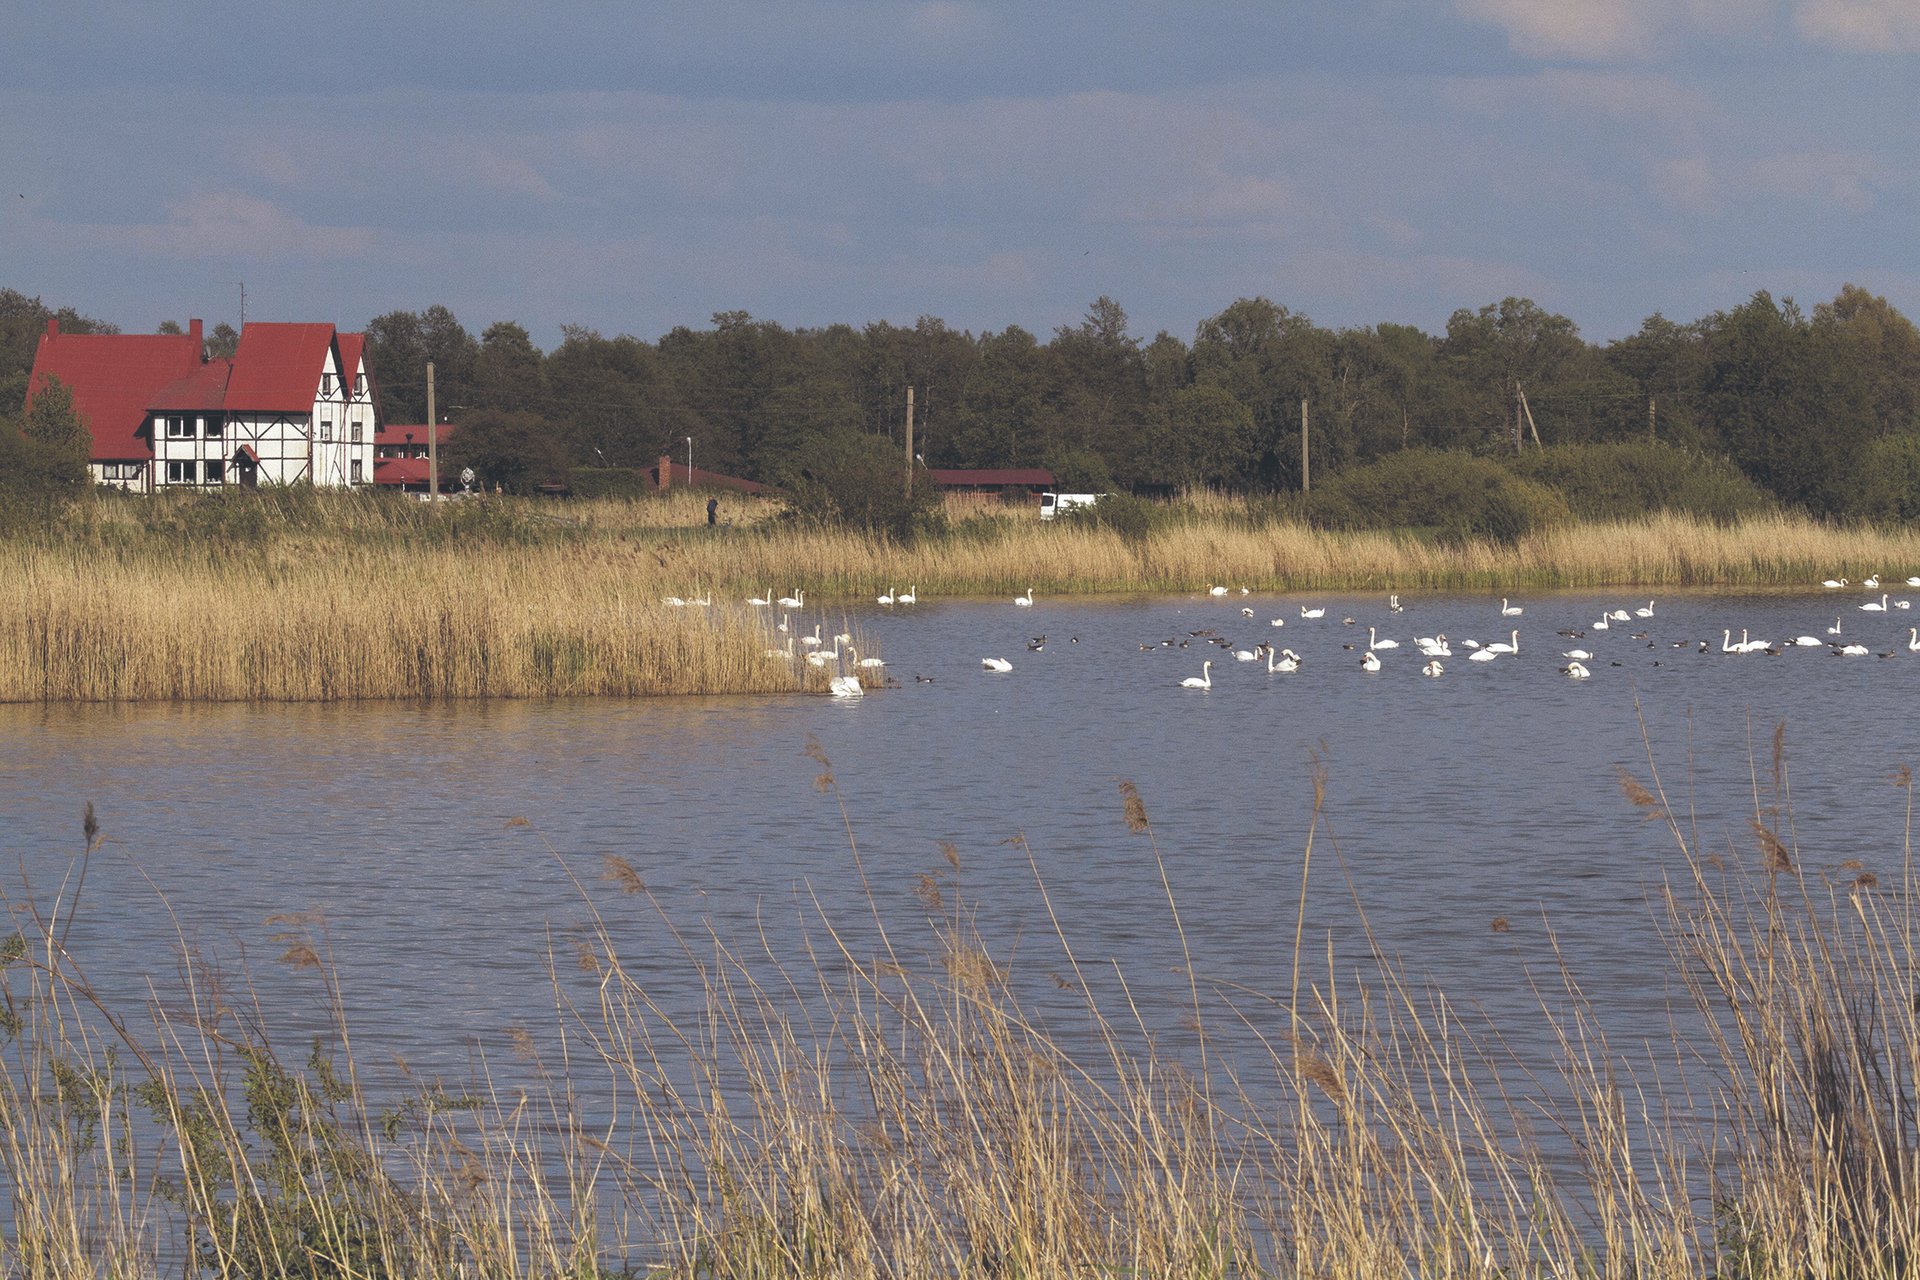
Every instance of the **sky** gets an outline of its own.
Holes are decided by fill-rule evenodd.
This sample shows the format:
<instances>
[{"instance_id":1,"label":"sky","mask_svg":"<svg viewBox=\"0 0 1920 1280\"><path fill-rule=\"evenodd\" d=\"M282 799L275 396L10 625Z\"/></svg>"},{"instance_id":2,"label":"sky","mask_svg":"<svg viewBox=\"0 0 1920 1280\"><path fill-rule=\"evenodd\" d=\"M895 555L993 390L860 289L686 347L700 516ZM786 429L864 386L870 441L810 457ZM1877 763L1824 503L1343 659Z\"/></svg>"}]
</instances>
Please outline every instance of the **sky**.
<instances>
[{"instance_id":1,"label":"sky","mask_svg":"<svg viewBox=\"0 0 1920 1280\"><path fill-rule=\"evenodd\" d=\"M217 0L13 4L1 64L0 284L141 332L169 319L239 322L242 282L248 318L361 325L380 313L445 304L473 331L514 319L550 350L567 324L652 340L727 310L801 327L936 317L976 333L1017 324L1044 338L1105 294L1126 308L1133 334L1183 337L1239 297L1263 295L1332 328L1400 322L1440 333L1452 312L1522 295L1575 320L1589 341L1620 339L1656 310L1681 321L1737 305L1760 288L1813 305L1853 281L1920 318L1920 0L1066 0L1042 5L963 0L769 0L279 4Z\"/></svg>"}]
</instances>

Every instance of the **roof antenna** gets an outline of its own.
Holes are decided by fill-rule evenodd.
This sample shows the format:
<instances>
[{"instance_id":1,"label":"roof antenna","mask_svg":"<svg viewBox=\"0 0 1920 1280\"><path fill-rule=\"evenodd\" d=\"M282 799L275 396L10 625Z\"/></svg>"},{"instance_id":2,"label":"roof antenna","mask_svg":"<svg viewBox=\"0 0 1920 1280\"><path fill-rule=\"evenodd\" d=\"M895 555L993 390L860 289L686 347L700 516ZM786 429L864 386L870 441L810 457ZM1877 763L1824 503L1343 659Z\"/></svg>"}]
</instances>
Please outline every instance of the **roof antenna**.
<instances>
[{"instance_id":1,"label":"roof antenna","mask_svg":"<svg viewBox=\"0 0 1920 1280\"><path fill-rule=\"evenodd\" d=\"M244 282L238 282L240 293L240 311L241 329L244 330L245 320L246 299Z\"/></svg>"}]
</instances>

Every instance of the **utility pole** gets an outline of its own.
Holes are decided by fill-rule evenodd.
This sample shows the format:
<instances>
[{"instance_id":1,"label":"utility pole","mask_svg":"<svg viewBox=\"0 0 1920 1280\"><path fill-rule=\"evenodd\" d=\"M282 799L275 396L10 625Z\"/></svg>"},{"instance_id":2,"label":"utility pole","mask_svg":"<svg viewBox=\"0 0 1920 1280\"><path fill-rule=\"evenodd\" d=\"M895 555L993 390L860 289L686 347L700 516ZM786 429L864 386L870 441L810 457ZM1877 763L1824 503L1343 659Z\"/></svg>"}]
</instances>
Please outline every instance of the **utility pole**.
<instances>
[{"instance_id":1,"label":"utility pole","mask_svg":"<svg viewBox=\"0 0 1920 1280\"><path fill-rule=\"evenodd\" d=\"M1303 495L1310 491L1310 477L1308 400L1303 397L1301 404L1301 447L1302 469L1302 489Z\"/></svg>"},{"instance_id":2,"label":"utility pole","mask_svg":"<svg viewBox=\"0 0 1920 1280\"><path fill-rule=\"evenodd\" d=\"M1649 437L1651 441L1656 439L1656 398L1649 396L1648 408Z\"/></svg>"},{"instance_id":3,"label":"utility pole","mask_svg":"<svg viewBox=\"0 0 1920 1280\"><path fill-rule=\"evenodd\" d=\"M910 384L906 390L905 458L906 466L906 492L911 496L913 484L914 453L913 444L914 410L914 389Z\"/></svg>"},{"instance_id":4,"label":"utility pole","mask_svg":"<svg viewBox=\"0 0 1920 1280\"><path fill-rule=\"evenodd\" d=\"M437 459L437 425L435 403L434 365L429 361L426 366L427 389L429 473L428 482L429 502L437 502L439 498Z\"/></svg>"},{"instance_id":5,"label":"utility pole","mask_svg":"<svg viewBox=\"0 0 1920 1280\"><path fill-rule=\"evenodd\" d=\"M1526 424L1531 434L1537 449L1543 449L1537 430L1531 415L1530 408L1525 399L1523 389L1517 381L1516 386L1519 398L1520 409L1525 415Z\"/></svg>"},{"instance_id":6,"label":"utility pole","mask_svg":"<svg viewBox=\"0 0 1920 1280\"><path fill-rule=\"evenodd\" d=\"M1516 454L1520 453L1523 448L1522 423L1522 395L1518 381L1516 381L1515 420L1514 434Z\"/></svg>"}]
</instances>

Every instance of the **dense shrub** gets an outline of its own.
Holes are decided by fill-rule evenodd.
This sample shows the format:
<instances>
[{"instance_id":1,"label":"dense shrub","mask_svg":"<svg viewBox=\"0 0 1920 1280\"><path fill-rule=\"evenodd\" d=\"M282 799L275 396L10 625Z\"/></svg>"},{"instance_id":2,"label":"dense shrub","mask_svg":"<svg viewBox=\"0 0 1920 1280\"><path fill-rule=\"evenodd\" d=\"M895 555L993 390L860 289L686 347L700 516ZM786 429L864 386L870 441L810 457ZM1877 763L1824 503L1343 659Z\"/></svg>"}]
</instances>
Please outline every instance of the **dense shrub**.
<instances>
[{"instance_id":1,"label":"dense shrub","mask_svg":"<svg viewBox=\"0 0 1920 1280\"><path fill-rule=\"evenodd\" d=\"M1550 487L1517 477L1495 461L1463 454L1416 449L1397 452L1375 463L1335 475L1313 491L1299 505L1307 520L1318 527L1346 529L1436 527L1461 533L1510 540L1533 530L1564 522L1571 517L1566 502Z\"/></svg>"},{"instance_id":2,"label":"dense shrub","mask_svg":"<svg viewBox=\"0 0 1920 1280\"><path fill-rule=\"evenodd\" d=\"M1095 527L1112 529L1128 541L1139 541L1172 522L1173 512L1168 508L1146 499L1122 492L1110 493L1092 506L1073 507L1057 515L1054 522L1064 527Z\"/></svg>"},{"instance_id":3,"label":"dense shrub","mask_svg":"<svg viewBox=\"0 0 1920 1280\"><path fill-rule=\"evenodd\" d=\"M1558 489L1575 518L1599 520L1627 518L1662 511L1685 513L1724 522L1773 507L1771 497L1728 460L1656 442L1644 441L1565 446L1522 453L1505 460L1504 466L1517 476Z\"/></svg>"},{"instance_id":4,"label":"dense shrub","mask_svg":"<svg viewBox=\"0 0 1920 1280\"><path fill-rule=\"evenodd\" d=\"M572 496L580 498L639 498L654 493L657 487L645 471L631 468L574 466L569 471L569 491Z\"/></svg>"},{"instance_id":5,"label":"dense shrub","mask_svg":"<svg viewBox=\"0 0 1920 1280\"><path fill-rule=\"evenodd\" d=\"M1870 519L1910 522L1920 519L1920 435L1895 435L1878 439L1866 449L1860 464L1855 500L1848 513Z\"/></svg>"},{"instance_id":6,"label":"dense shrub","mask_svg":"<svg viewBox=\"0 0 1920 1280\"><path fill-rule=\"evenodd\" d=\"M884 534L904 543L945 531L944 491L928 470L917 467L910 484L890 446L879 440L818 439L811 445L806 464L779 477L791 500L786 518L807 523Z\"/></svg>"}]
</instances>

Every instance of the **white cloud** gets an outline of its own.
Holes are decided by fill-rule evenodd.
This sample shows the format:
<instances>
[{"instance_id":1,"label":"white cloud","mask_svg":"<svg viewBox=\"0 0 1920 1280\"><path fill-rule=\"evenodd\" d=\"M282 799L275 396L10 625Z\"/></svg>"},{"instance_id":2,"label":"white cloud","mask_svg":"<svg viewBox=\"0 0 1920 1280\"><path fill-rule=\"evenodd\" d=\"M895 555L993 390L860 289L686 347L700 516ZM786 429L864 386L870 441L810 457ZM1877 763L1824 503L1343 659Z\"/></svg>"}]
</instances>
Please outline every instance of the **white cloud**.
<instances>
[{"instance_id":1,"label":"white cloud","mask_svg":"<svg viewBox=\"0 0 1920 1280\"><path fill-rule=\"evenodd\" d=\"M1606 61L1645 58L1664 52L1672 42L1694 28L1720 37L1737 34L1773 12L1775 0L1456 0L1457 11L1465 17L1502 26L1514 51L1528 57Z\"/></svg>"},{"instance_id":2,"label":"white cloud","mask_svg":"<svg viewBox=\"0 0 1920 1280\"><path fill-rule=\"evenodd\" d=\"M265 260L287 258L356 258L369 253L375 234L367 228L315 227L272 203L235 192L205 192L166 202L170 220L164 224L96 225L78 228L81 234L99 244L172 258L239 257Z\"/></svg>"},{"instance_id":3,"label":"white cloud","mask_svg":"<svg viewBox=\"0 0 1920 1280\"><path fill-rule=\"evenodd\" d=\"M1920 4L1912 0L1799 0L1794 9L1794 26L1801 35L1812 41L1850 52L1881 53L1920 53Z\"/></svg>"}]
</instances>

